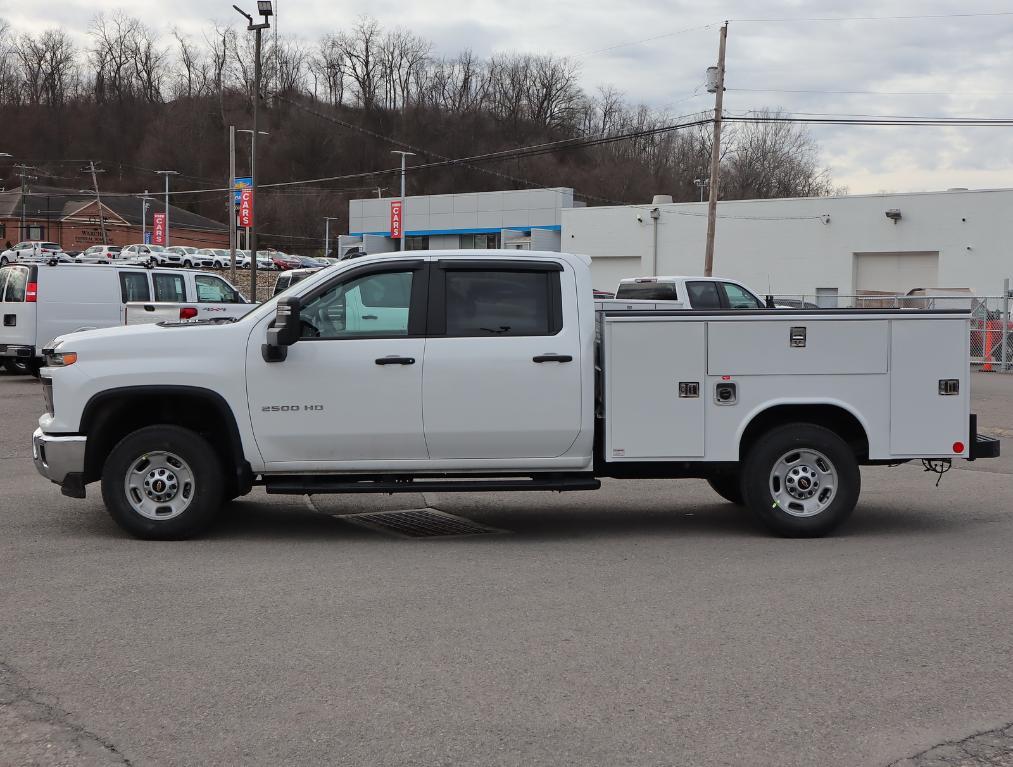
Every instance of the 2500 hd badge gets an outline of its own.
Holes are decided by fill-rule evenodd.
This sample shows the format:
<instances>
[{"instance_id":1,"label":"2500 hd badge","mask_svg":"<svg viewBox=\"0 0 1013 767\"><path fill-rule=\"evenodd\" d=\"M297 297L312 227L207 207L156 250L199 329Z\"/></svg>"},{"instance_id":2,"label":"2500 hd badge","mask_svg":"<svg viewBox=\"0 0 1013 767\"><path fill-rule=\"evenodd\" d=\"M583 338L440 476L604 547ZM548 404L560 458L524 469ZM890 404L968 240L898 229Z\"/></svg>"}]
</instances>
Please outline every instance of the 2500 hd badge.
<instances>
[{"instance_id":1,"label":"2500 hd badge","mask_svg":"<svg viewBox=\"0 0 1013 767\"><path fill-rule=\"evenodd\" d=\"M314 404L310 405L268 405L262 406L262 412L293 412L306 411L319 412L324 410L324 406L320 404Z\"/></svg>"}]
</instances>

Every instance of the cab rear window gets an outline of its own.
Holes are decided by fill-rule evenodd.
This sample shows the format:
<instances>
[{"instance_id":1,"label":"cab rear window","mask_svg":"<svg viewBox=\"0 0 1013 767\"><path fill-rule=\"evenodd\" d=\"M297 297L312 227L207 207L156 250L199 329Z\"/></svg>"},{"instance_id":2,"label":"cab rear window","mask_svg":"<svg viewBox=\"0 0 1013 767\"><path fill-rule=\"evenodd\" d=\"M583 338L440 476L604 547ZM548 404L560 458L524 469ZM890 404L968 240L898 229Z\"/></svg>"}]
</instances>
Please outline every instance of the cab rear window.
<instances>
[{"instance_id":1,"label":"cab rear window","mask_svg":"<svg viewBox=\"0 0 1013 767\"><path fill-rule=\"evenodd\" d=\"M615 296L616 299L630 299L659 301L664 300L678 300L678 293L675 284L663 282L637 282L633 283L622 283L619 287Z\"/></svg>"},{"instance_id":2,"label":"cab rear window","mask_svg":"<svg viewBox=\"0 0 1013 767\"><path fill-rule=\"evenodd\" d=\"M122 303L136 301L150 301L151 297L147 274L140 272L120 272L121 292Z\"/></svg>"}]
</instances>

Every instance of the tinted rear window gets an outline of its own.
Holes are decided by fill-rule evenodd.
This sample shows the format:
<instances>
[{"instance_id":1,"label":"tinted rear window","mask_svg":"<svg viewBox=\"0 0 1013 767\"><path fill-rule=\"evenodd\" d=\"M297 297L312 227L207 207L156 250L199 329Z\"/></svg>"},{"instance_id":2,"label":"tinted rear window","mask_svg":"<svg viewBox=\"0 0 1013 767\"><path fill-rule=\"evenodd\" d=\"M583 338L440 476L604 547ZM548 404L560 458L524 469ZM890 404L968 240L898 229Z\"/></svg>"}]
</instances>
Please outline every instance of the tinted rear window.
<instances>
[{"instance_id":1,"label":"tinted rear window","mask_svg":"<svg viewBox=\"0 0 1013 767\"><path fill-rule=\"evenodd\" d=\"M558 287L559 275L553 272L459 271L448 271L446 275L446 332L447 336L532 335L550 335L556 332L552 318L552 280Z\"/></svg>"},{"instance_id":2,"label":"tinted rear window","mask_svg":"<svg viewBox=\"0 0 1013 767\"><path fill-rule=\"evenodd\" d=\"M678 295L675 284L662 282L646 282L642 283L622 283L619 287L615 296L616 299L656 300L678 300Z\"/></svg>"},{"instance_id":3,"label":"tinted rear window","mask_svg":"<svg viewBox=\"0 0 1013 767\"><path fill-rule=\"evenodd\" d=\"M60 244L49 242L45 242L40 244L43 249L54 250L60 250L61 248Z\"/></svg>"}]
</instances>

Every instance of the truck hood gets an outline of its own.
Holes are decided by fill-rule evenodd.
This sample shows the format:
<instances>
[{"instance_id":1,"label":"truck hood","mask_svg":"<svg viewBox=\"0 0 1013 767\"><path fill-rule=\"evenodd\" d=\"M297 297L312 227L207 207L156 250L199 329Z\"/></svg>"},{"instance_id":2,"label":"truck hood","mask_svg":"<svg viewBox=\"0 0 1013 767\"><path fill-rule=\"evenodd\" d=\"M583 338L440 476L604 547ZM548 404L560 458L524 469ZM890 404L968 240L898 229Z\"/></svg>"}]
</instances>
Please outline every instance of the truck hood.
<instances>
[{"instance_id":1,"label":"truck hood","mask_svg":"<svg viewBox=\"0 0 1013 767\"><path fill-rule=\"evenodd\" d=\"M46 346L63 344L65 350L80 352L97 352L104 357L115 357L128 356L135 359L148 355L160 359L167 350L187 349L192 356L199 357L203 351L210 355L220 353L221 343L230 344L234 339L249 333L249 328L245 323L242 329L234 323L200 323L194 322L167 325L149 324L111 327L79 331L59 336ZM233 339L226 338L231 331Z\"/></svg>"}]
</instances>

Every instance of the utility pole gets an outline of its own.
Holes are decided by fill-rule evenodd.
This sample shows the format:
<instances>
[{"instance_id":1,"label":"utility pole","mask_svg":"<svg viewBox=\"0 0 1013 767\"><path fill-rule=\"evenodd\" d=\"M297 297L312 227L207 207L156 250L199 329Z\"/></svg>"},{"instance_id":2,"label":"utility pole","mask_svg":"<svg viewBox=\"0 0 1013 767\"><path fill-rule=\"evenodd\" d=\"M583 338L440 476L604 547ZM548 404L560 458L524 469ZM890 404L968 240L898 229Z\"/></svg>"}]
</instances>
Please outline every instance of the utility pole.
<instances>
[{"instance_id":1,"label":"utility pole","mask_svg":"<svg viewBox=\"0 0 1013 767\"><path fill-rule=\"evenodd\" d=\"M21 181L21 208L20 227L21 231L19 240L24 241L28 240L26 218L26 199L27 192L26 179L32 179L37 178L28 174L27 171L35 169L33 167L23 164L18 164L14 166L18 171Z\"/></svg>"},{"instance_id":2,"label":"utility pole","mask_svg":"<svg viewBox=\"0 0 1013 767\"><path fill-rule=\"evenodd\" d=\"M401 220L400 243L400 251L405 251L406 230L405 225L407 220L406 199L406 156L415 156L415 153L401 150L392 150L392 153L401 155L401 192L400 196L401 204Z\"/></svg>"},{"instance_id":3,"label":"utility pole","mask_svg":"<svg viewBox=\"0 0 1013 767\"><path fill-rule=\"evenodd\" d=\"M229 167L230 171L229 186L227 197L227 220L229 227L230 257L230 281L234 286L236 278L236 260L237 220L235 200L235 134L236 130L234 125L230 125L229 132ZM256 300L255 294L250 300Z\"/></svg>"},{"instance_id":4,"label":"utility pole","mask_svg":"<svg viewBox=\"0 0 1013 767\"><path fill-rule=\"evenodd\" d=\"M331 220L338 220L338 217L325 217L325 248L324 257L329 257L330 250L329 247L330 238L329 237L329 225Z\"/></svg>"},{"instance_id":5,"label":"utility pole","mask_svg":"<svg viewBox=\"0 0 1013 767\"><path fill-rule=\"evenodd\" d=\"M146 214L149 207L148 190L145 190L142 200L142 223L141 242L145 244L146 226Z\"/></svg>"},{"instance_id":6,"label":"utility pole","mask_svg":"<svg viewBox=\"0 0 1013 767\"><path fill-rule=\"evenodd\" d=\"M720 141L722 122L723 99L725 75L725 60L728 23L727 21L721 26L718 64L716 68L715 97L715 108L711 163L708 214L704 275L712 276L713 268L717 205L719 184Z\"/></svg>"},{"instance_id":7,"label":"utility pole","mask_svg":"<svg viewBox=\"0 0 1013 767\"><path fill-rule=\"evenodd\" d=\"M169 202L169 177L172 175L179 175L179 172L174 170L161 170L155 172L165 178L164 199L165 232L164 237L164 247L170 246L170 225Z\"/></svg>"},{"instance_id":8,"label":"utility pole","mask_svg":"<svg viewBox=\"0 0 1013 767\"><path fill-rule=\"evenodd\" d=\"M92 180L98 208L98 213L103 245L108 245L107 235L104 223L104 216L102 210L102 206L96 173L105 172L104 169L96 170L94 161L90 161L89 168Z\"/></svg>"}]
</instances>

